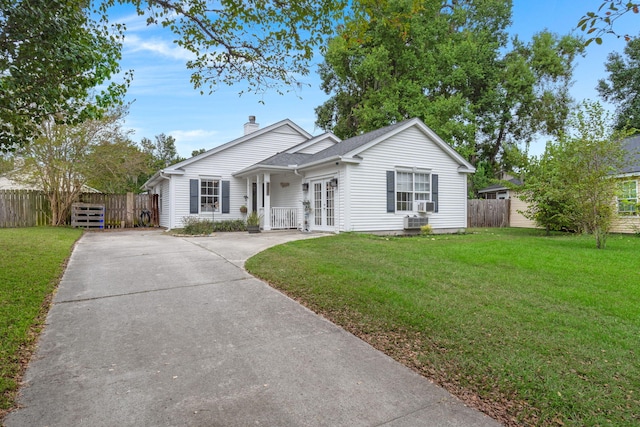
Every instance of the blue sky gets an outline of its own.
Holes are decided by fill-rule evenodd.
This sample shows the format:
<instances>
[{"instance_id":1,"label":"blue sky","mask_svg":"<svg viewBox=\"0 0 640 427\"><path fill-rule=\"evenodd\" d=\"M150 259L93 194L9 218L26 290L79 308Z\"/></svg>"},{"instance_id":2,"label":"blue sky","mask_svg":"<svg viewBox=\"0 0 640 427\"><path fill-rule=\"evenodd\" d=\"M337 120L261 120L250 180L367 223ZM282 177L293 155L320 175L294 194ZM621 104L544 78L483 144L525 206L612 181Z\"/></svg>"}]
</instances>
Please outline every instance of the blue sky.
<instances>
[{"instance_id":1,"label":"blue sky","mask_svg":"<svg viewBox=\"0 0 640 427\"><path fill-rule=\"evenodd\" d=\"M129 7L121 6L110 11L112 21L127 22L127 28L123 51L122 70L134 69L134 78L127 95L127 101L132 103L124 126L133 130L132 140L139 142L143 137L152 138L161 133L174 136L179 155L190 158L192 150L203 148L209 149L241 136L249 115L255 115L261 127L289 118L312 134L318 134L322 131L314 126L315 118L314 109L329 97L320 89L316 69L322 58L317 57L303 83L309 84L286 95L279 95L274 92L263 95L237 94L247 86L222 86L211 95L200 95L189 82L190 74L185 65L190 55L172 43L172 34L167 30L148 25ZM603 0L514 0L511 34L518 34L521 40L528 41L532 35L546 28L558 34L566 34L575 30L576 23L584 13L598 8ZM603 45L590 44L585 58L579 58L574 74L573 96L576 100L599 99L595 89L598 79L606 77L604 63L608 54L614 51L622 52L625 42L612 36L606 36ZM640 17L632 15L619 19L615 29L637 35ZM531 146L531 154L539 154L543 149L543 141Z\"/></svg>"}]
</instances>

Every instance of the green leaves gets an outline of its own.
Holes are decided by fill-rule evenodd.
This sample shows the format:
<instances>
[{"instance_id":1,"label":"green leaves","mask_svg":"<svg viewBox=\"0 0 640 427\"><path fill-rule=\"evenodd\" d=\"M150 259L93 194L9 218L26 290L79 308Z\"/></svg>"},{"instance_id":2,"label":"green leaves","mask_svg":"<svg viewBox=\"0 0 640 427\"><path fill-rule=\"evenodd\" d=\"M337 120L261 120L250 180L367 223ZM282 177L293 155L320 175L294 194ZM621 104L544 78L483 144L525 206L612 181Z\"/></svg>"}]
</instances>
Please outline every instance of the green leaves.
<instances>
[{"instance_id":1,"label":"green leaves","mask_svg":"<svg viewBox=\"0 0 640 427\"><path fill-rule=\"evenodd\" d=\"M606 34L610 34L619 38L624 37L627 42L632 38L629 34L621 35L617 34L614 28L615 21L624 15L630 12L637 14L640 12L640 3L627 0L604 0L596 12L588 11L577 23L577 28L589 35L593 35L584 42L585 47L590 45L594 41L599 45L603 43L602 36Z\"/></svg>"},{"instance_id":2,"label":"green leaves","mask_svg":"<svg viewBox=\"0 0 640 427\"><path fill-rule=\"evenodd\" d=\"M605 248L606 237L616 212L614 203L617 187L612 175L618 172L625 164L626 153L621 142L629 133L612 132L611 118L599 103L586 101L579 107L570 118L571 132L563 134L558 143L549 143L542 158L535 165L526 180L522 199L531 204L527 216L548 229L564 228L594 234L597 248Z\"/></svg>"},{"instance_id":3,"label":"green leaves","mask_svg":"<svg viewBox=\"0 0 640 427\"><path fill-rule=\"evenodd\" d=\"M98 117L109 106L119 102L127 86L129 75L120 83L111 82L91 103L90 91L120 71L119 67L121 34L118 28L105 26L103 17L96 21L89 17L89 9L85 0L3 0L0 12L0 88L0 150L9 151L28 143L37 133L39 124L51 117L62 123L77 123L88 118Z\"/></svg>"},{"instance_id":4,"label":"green leaves","mask_svg":"<svg viewBox=\"0 0 640 427\"><path fill-rule=\"evenodd\" d=\"M147 16L148 23L162 25L174 33L176 43L193 54L195 58L187 62L187 67L193 71L190 82L203 93L212 93L221 84L248 83L247 91L260 93L270 89L280 92L297 84L298 76L308 74L309 63L328 35L332 34L334 26L341 16L346 4L345 0L296 0L246 1L224 0L219 2L200 0L185 2L170 0L130 0L137 8L139 14ZM108 0L105 7L126 0Z\"/></svg>"},{"instance_id":5,"label":"green leaves","mask_svg":"<svg viewBox=\"0 0 640 427\"><path fill-rule=\"evenodd\" d=\"M320 67L323 90L332 97L316 110L318 126L345 138L408 118L419 117L444 139L449 142L476 165L486 160L483 169L494 171L521 167L528 143L538 134L557 135L563 128L569 109L568 91L575 57L582 53L582 44L575 37L555 35L545 31L535 35L531 42L525 43L516 38L509 42L507 30L511 16L510 3L501 1L456 1L444 6L439 2L387 1L361 0L354 4L354 11L336 37L329 42L324 64Z\"/></svg>"},{"instance_id":6,"label":"green leaves","mask_svg":"<svg viewBox=\"0 0 640 427\"><path fill-rule=\"evenodd\" d=\"M605 66L608 73L608 78L599 80L597 90L604 100L616 104L616 129L635 128L637 132L640 127L640 38L636 37L629 41L624 50L624 54L614 52L609 55Z\"/></svg>"}]
</instances>

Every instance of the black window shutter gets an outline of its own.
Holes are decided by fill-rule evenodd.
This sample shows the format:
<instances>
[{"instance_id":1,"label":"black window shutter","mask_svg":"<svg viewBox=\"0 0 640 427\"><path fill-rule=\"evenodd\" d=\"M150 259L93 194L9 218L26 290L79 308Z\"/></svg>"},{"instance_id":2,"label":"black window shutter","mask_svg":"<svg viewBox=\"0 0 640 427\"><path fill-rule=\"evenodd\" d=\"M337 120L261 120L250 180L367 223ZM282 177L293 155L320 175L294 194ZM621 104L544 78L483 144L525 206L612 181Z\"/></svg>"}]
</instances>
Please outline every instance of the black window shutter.
<instances>
[{"instance_id":1,"label":"black window shutter","mask_svg":"<svg viewBox=\"0 0 640 427\"><path fill-rule=\"evenodd\" d=\"M387 171L387 212L395 212L395 171Z\"/></svg>"},{"instance_id":2,"label":"black window shutter","mask_svg":"<svg viewBox=\"0 0 640 427\"><path fill-rule=\"evenodd\" d=\"M198 201L199 197L199 179L190 179L190 214L199 214L199 205Z\"/></svg>"},{"instance_id":3,"label":"black window shutter","mask_svg":"<svg viewBox=\"0 0 640 427\"><path fill-rule=\"evenodd\" d=\"M221 202L222 209L222 213L229 213L230 211L230 181L222 181L221 191L222 203Z\"/></svg>"},{"instance_id":4,"label":"black window shutter","mask_svg":"<svg viewBox=\"0 0 640 427\"><path fill-rule=\"evenodd\" d=\"M438 175L436 174L432 174L432 202L434 202L434 212L438 212L439 208L439 204L438 185Z\"/></svg>"}]
</instances>

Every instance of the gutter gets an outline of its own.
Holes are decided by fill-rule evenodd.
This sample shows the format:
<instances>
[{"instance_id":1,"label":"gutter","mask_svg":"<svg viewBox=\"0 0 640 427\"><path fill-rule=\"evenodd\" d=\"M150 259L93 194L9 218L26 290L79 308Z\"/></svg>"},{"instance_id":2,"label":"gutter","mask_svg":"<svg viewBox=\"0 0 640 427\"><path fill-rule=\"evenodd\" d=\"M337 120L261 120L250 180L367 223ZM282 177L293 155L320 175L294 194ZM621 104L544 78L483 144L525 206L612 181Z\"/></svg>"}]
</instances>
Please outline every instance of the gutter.
<instances>
[{"instance_id":1,"label":"gutter","mask_svg":"<svg viewBox=\"0 0 640 427\"><path fill-rule=\"evenodd\" d=\"M303 169L324 164L324 163L328 163L336 161L353 164L358 164L362 162L362 158L349 157L345 157L338 155L332 157L318 160L310 163L306 163L302 165L298 166L298 168Z\"/></svg>"}]
</instances>

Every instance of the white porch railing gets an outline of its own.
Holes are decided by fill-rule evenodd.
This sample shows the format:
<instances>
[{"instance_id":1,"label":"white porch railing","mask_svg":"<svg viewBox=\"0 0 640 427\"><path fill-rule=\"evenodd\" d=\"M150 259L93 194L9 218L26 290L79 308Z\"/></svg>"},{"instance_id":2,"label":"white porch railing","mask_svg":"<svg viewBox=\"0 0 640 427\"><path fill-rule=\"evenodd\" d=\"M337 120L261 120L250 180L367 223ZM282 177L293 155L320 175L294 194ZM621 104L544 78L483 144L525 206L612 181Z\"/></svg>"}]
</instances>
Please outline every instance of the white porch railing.
<instances>
[{"instance_id":1,"label":"white porch railing","mask_svg":"<svg viewBox=\"0 0 640 427\"><path fill-rule=\"evenodd\" d=\"M298 219L299 217L298 208L276 207L271 207L271 229L275 230L282 229L298 229L300 226Z\"/></svg>"}]
</instances>

